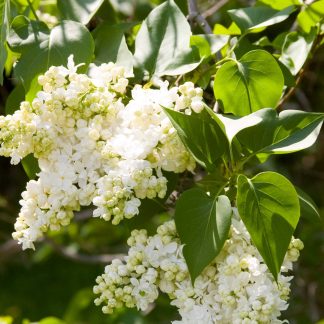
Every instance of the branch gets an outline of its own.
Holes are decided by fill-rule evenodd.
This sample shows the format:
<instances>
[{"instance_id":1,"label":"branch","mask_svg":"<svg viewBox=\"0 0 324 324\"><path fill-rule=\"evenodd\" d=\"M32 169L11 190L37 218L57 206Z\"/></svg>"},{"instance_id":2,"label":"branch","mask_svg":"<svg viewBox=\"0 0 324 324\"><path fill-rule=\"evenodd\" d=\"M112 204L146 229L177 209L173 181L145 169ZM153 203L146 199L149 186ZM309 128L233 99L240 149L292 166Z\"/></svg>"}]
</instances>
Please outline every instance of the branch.
<instances>
[{"instance_id":1,"label":"branch","mask_svg":"<svg viewBox=\"0 0 324 324\"><path fill-rule=\"evenodd\" d=\"M203 17L206 18L213 15L214 14L225 5L230 1L228 0L220 0L211 7L208 9L203 13L202 14Z\"/></svg>"},{"instance_id":2,"label":"branch","mask_svg":"<svg viewBox=\"0 0 324 324\"><path fill-rule=\"evenodd\" d=\"M212 34L212 30L207 21L203 16L199 13L197 4L195 0L187 0L188 6L188 19L191 23L193 22L197 22L199 26L203 29L206 34Z\"/></svg>"},{"instance_id":3,"label":"branch","mask_svg":"<svg viewBox=\"0 0 324 324\"><path fill-rule=\"evenodd\" d=\"M83 254L73 251L69 250L69 249L57 243L53 240L49 238L46 238L45 241L50 244L53 249L60 255L68 259L79 262L83 263L92 264L106 264L112 262L112 260L117 259L121 259L125 257L125 255L123 254L113 254L91 255Z\"/></svg>"}]
</instances>

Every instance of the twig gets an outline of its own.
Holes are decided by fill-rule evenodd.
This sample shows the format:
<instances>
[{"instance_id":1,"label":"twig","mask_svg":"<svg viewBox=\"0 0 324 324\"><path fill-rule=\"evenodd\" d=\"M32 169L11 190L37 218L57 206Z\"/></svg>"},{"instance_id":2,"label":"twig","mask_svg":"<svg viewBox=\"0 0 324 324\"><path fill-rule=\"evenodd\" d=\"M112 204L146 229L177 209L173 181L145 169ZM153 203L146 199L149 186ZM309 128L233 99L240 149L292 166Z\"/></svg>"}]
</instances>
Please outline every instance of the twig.
<instances>
[{"instance_id":1,"label":"twig","mask_svg":"<svg viewBox=\"0 0 324 324\"><path fill-rule=\"evenodd\" d=\"M39 21L40 20L32 4L30 0L27 0L29 6L36 20Z\"/></svg>"},{"instance_id":2,"label":"twig","mask_svg":"<svg viewBox=\"0 0 324 324\"><path fill-rule=\"evenodd\" d=\"M213 15L214 14L225 5L230 1L228 0L220 0L211 7L204 12L202 14L203 17L206 18Z\"/></svg>"},{"instance_id":3,"label":"twig","mask_svg":"<svg viewBox=\"0 0 324 324\"><path fill-rule=\"evenodd\" d=\"M212 30L207 21L199 12L197 4L195 0L187 0L188 6L188 11L189 15L188 16L188 20L191 22L197 22L199 26L203 29L206 34L212 34Z\"/></svg>"},{"instance_id":4,"label":"twig","mask_svg":"<svg viewBox=\"0 0 324 324\"><path fill-rule=\"evenodd\" d=\"M94 264L105 264L109 263L114 259L121 259L126 255L122 254L112 254L92 255L88 255L69 250L69 249L57 243L53 240L49 238L46 238L45 241L50 244L53 249L59 254L64 257L68 259L83 263Z\"/></svg>"}]
</instances>

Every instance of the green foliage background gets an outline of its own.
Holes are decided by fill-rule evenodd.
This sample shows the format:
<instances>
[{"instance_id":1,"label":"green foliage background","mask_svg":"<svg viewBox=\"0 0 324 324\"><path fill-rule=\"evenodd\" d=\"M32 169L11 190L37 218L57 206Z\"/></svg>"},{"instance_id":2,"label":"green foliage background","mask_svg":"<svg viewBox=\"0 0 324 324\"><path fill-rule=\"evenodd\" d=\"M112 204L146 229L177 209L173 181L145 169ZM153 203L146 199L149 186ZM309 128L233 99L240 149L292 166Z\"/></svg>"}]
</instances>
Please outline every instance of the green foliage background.
<instances>
[{"instance_id":1,"label":"green foliage background","mask_svg":"<svg viewBox=\"0 0 324 324\"><path fill-rule=\"evenodd\" d=\"M124 223L117 227L96 219L85 220L88 211L83 211L77 216L78 220L58 233L51 233L48 238L38 244L37 250L24 252L10 239L15 219L19 210L18 200L28 178L21 166L11 166L8 159L0 158L0 322L5 321L1 316L11 316L15 323L35 321L51 316L62 320L49 319L40 321L44 324L67 323L167 323L176 318L177 311L170 306L167 296L160 297L155 308L146 314L133 310L124 309L112 316L102 315L100 308L94 306L92 288L96 276L102 273L106 262L101 262L92 256L126 251L125 241L132 229L145 223L151 232L169 216L162 214L147 219L144 215ZM260 169L279 171L309 194L319 207L322 218L316 225L306 219L301 219L295 235L303 240L305 246L295 271L289 309L282 315L292 323L304 324L317 322L324 317L324 221L324 134L323 129L316 145L305 151L285 156L273 156ZM323 111L324 93L324 51L323 46L312 58L304 71L302 80L296 90L284 104L286 108L317 112ZM92 18L88 25L89 29L93 30L102 18L109 22L101 32L105 33L110 27L111 23L119 22L142 21L153 7L162 2L158 0L138 0L134 1L106 0L99 11L97 16ZM231 9L249 6L253 1L243 1L230 0L208 19L211 24L220 23L228 27L230 19L226 11ZM0 87L0 113L5 114L5 103L15 84L9 68L2 87ZM270 39L283 30L296 18L294 14L288 20L267 29L262 33ZM46 11L59 16L54 2L44 1ZM209 9L215 1L198 1L201 13ZM159 208L151 202L143 205L152 214L160 212ZM237 50L237 54L245 52L244 46L250 47L252 43L243 42ZM186 13L186 0L177 0L177 5ZM127 41L130 46L134 46L132 34L129 32ZM190 176L177 186L187 186L186 181L191 182ZM26 0L14 0L21 5L28 5ZM257 39L252 33L248 39L252 42ZM132 28L135 33L137 27L125 25L125 29ZM123 33L119 31L115 31L116 37L122 37ZM60 0L58 5L64 8L64 0ZM81 258L70 258L77 253ZM196 25L197 33L202 33ZM114 57L115 53L109 53Z\"/></svg>"}]
</instances>

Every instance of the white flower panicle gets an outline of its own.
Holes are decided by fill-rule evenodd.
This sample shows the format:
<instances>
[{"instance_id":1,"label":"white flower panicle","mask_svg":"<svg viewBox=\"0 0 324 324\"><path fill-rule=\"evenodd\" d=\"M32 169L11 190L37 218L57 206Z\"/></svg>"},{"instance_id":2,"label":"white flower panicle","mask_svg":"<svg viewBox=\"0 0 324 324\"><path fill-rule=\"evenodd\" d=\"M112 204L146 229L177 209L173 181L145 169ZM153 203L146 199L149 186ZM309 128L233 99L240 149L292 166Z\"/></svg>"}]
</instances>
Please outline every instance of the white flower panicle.
<instances>
[{"instance_id":1,"label":"white flower panicle","mask_svg":"<svg viewBox=\"0 0 324 324\"><path fill-rule=\"evenodd\" d=\"M33 154L38 160L40 171L37 180L33 180L28 183L20 203L22 207L16 223L14 236L24 248L34 248L34 242L49 229L56 230L69 223L75 211L92 203L96 206L94 215L117 224L124 218L131 218L139 212L140 198L165 197L167 181L161 171L181 172L194 169L196 163L184 147L167 117L163 111L162 106L177 110L200 112L203 107L202 90L190 83L168 89L168 82L161 82L158 89L146 89L138 84L131 92L131 99L126 96L128 80L125 76L124 68L111 63L92 67L90 76L78 73L72 57L69 57L67 67L53 66L37 80L42 87L32 103L22 102L20 108L12 115L0 116L0 155L11 157L11 163L16 164L28 154Z\"/></svg>"},{"instance_id":2,"label":"white flower panicle","mask_svg":"<svg viewBox=\"0 0 324 324\"><path fill-rule=\"evenodd\" d=\"M102 311L109 314L119 307L136 307L141 310L145 311L151 303L157 299L160 291L168 294L171 300L171 304L178 308L181 320L172 322L176 324L193 324L232 323L236 324L259 323L284 323L277 318L288 306L287 302L290 289L290 281L293 277L283 275L292 269L292 262L296 261L303 246L302 241L293 238L290 245L276 283L256 248L252 243L248 232L237 214L233 219L229 236L221 252L196 280L193 287L182 252L182 247L176 232L174 221L167 222L160 226L155 236L148 236L145 230L134 230L128 240L130 247L128 254L123 261L117 259L105 268L105 273L96 279L97 284L94 288L94 293L100 295L95 301L96 306L103 304Z\"/></svg>"}]
</instances>

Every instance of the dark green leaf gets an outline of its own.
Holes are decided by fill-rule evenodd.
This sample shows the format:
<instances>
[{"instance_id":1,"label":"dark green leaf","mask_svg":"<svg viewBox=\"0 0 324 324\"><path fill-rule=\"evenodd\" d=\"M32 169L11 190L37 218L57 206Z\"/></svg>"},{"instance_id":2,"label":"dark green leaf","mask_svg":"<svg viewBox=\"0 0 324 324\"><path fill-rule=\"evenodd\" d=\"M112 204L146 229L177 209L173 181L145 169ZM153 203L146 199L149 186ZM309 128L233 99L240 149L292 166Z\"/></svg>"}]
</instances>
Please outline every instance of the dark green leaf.
<instances>
[{"instance_id":1,"label":"dark green leaf","mask_svg":"<svg viewBox=\"0 0 324 324\"><path fill-rule=\"evenodd\" d=\"M2 0L0 4L0 85L4 84L3 83L3 72L7 57L7 52L5 44L7 36L9 32L9 28L10 8L10 1L8 0Z\"/></svg>"},{"instance_id":2,"label":"dark green leaf","mask_svg":"<svg viewBox=\"0 0 324 324\"><path fill-rule=\"evenodd\" d=\"M299 199L294 187L286 178L279 174L274 172L263 172L250 179L243 175L238 176L237 207L240 215L245 225L251 236L253 242L276 280L279 272L294 231L298 223L300 212Z\"/></svg>"},{"instance_id":3,"label":"dark green leaf","mask_svg":"<svg viewBox=\"0 0 324 324\"><path fill-rule=\"evenodd\" d=\"M315 1L309 5L306 5L302 11L298 14L297 19L299 25L304 32L308 33L311 31L312 27L316 26L319 22L323 22L324 12L324 0L319 0L321 1Z\"/></svg>"},{"instance_id":4,"label":"dark green leaf","mask_svg":"<svg viewBox=\"0 0 324 324\"><path fill-rule=\"evenodd\" d=\"M275 107L281 96L284 83L284 79L280 67L272 55L263 50L254 50L244 55L239 61L232 60L224 63L215 75L214 88L215 96L223 108L225 113L232 113L239 116L243 116L266 107Z\"/></svg>"},{"instance_id":5,"label":"dark green leaf","mask_svg":"<svg viewBox=\"0 0 324 324\"><path fill-rule=\"evenodd\" d=\"M238 9L229 10L228 12L234 22L238 25L242 32L247 32L254 29L265 27L282 22L283 21L288 18L291 13L295 10L295 7L293 6L288 7L280 11L274 9L266 6L259 6L255 7L251 7Z\"/></svg>"},{"instance_id":6,"label":"dark green leaf","mask_svg":"<svg viewBox=\"0 0 324 324\"><path fill-rule=\"evenodd\" d=\"M37 159L31 154L29 154L24 159L23 158L21 162L25 172L29 178L30 179L34 179L36 178L36 174L41 170L39 168Z\"/></svg>"},{"instance_id":7,"label":"dark green leaf","mask_svg":"<svg viewBox=\"0 0 324 324\"><path fill-rule=\"evenodd\" d=\"M208 171L212 172L215 168L217 162L226 151L226 138L220 126L208 115L203 113L197 114L187 115L170 109L164 108L165 113L168 115L180 138L189 151L190 151L198 163L205 167Z\"/></svg>"},{"instance_id":8,"label":"dark green leaf","mask_svg":"<svg viewBox=\"0 0 324 324\"><path fill-rule=\"evenodd\" d=\"M243 130L237 135L239 142L250 150L254 154L262 153L273 154L284 154L298 151L309 147L314 144L318 136L324 118L324 114L318 113L311 113L294 110L287 110L282 112L278 115L273 109L264 109L255 114L262 118L262 122L257 125L251 127Z\"/></svg>"},{"instance_id":9,"label":"dark green leaf","mask_svg":"<svg viewBox=\"0 0 324 324\"><path fill-rule=\"evenodd\" d=\"M18 84L10 93L6 101L5 108L6 115L7 114L12 114L17 110L20 108L20 103L25 100L25 95L24 88L22 84Z\"/></svg>"},{"instance_id":10,"label":"dark green leaf","mask_svg":"<svg viewBox=\"0 0 324 324\"><path fill-rule=\"evenodd\" d=\"M128 24L112 25L106 22L96 28L93 34L95 43L95 62L99 64L113 62L120 65L125 67L128 73L132 73L133 67L133 58L132 54L128 48L125 38L124 33L135 24Z\"/></svg>"},{"instance_id":11,"label":"dark green leaf","mask_svg":"<svg viewBox=\"0 0 324 324\"><path fill-rule=\"evenodd\" d=\"M208 196L202 189L194 188L183 193L180 197L176 205L175 218L176 227L180 237L181 243L185 244L183 249L183 253L193 282L210 262L219 254L227 238L231 222L232 210L230 202L226 196L212 197Z\"/></svg>"},{"instance_id":12,"label":"dark green leaf","mask_svg":"<svg viewBox=\"0 0 324 324\"><path fill-rule=\"evenodd\" d=\"M62 21L59 25L55 26L50 32L47 38L43 32L40 38L38 37L42 22L25 24L24 30L19 29L19 33L11 34L10 40L14 42L9 44L15 49L19 50L22 54L20 59L14 69L16 76L22 78L27 93L30 89L32 80L38 75L45 72L51 66L66 65L68 57L72 54L74 55L74 62L77 64L82 63L86 64L79 69L85 71L92 58L94 47L92 36L86 28L80 23L72 21ZM34 43L31 36L21 37L21 43L16 40L22 35L29 35L30 27L37 23L39 28L35 30Z\"/></svg>"},{"instance_id":13,"label":"dark green leaf","mask_svg":"<svg viewBox=\"0 0 324 324\"><path fill-rule=\"evenodd\" d=\"M150 76L154 75L171 75L182 74L190 71L199 65L200 61L198 50L190 48L190 42L191 30L186 18L173 0L169 0L155 8L144 21L137 35L135 42L135 52L134 57L135 61L136 73L139 76L146 74Z\"/></svg>"},{"instance_id":14,"label":"dark green leaf","mask_svg":"<svg viewBox=\"0 0 324 324\"><path fill-rule=\"evenodd\" d=\"M105 0L57 0L57 6L60 11L63 18L67 20L73 20L79 22L83 24L87 24L99 9L102 4Z\"/></svg>"},{"instance_id":15,"label":"dark green leaf","mask_svg":"<svg viewBox=\"0 0 324 324\"><path fill-rule=\"evenodd\" d=\"M300 207L300 211L301 217L303 217L314 223L319 223L321 219L320 213L318 208L315 203L312 199L311 197L298 187L295 186L299 199Z\"/></svg>"},{"instance_id":16,"label":"dark green leaf","mask_svg":"<svg viewBox=\"0 0 324 324\"><path fill-rule=\"evenodd\" d=\"M228 182L228 179L225 178L221 169L222 168L218 168L212 173L207 175L203 178L200 180L196 182L196 186L202 189L206 192L208 192L212 195L215 195L221 191Z\"/></svg>"}]
</instances>

